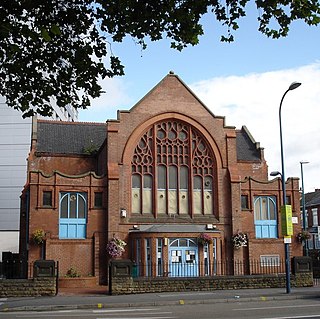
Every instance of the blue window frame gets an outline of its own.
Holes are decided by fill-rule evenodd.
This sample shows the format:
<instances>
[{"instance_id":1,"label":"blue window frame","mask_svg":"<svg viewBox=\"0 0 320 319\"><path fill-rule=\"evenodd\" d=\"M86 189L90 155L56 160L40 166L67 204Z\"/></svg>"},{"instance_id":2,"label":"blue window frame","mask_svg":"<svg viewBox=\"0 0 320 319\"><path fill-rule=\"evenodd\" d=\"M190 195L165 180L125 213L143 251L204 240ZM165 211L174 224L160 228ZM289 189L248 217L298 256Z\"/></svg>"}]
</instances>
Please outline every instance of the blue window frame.
<instances>
[{"instance_id":1,"label":"blue window frame","mask_svg":"<svg viewBox=\"0 0 320 319\"><path fill-rule=\"evenodd\" d=\"M276 204L276 200L275 196L259 196L254 199L254 206L255 228L256 238L278 238L277 215Z\"/></svg>"},{"instance_id":2,"label":"blue window frame","mask_svg":"<svg viewBox=\"0 0 320 319\"><path fill-rule=\"evenodd\" d=\"M86 226L87 204L87 197L85 193L73 192L60 192L59 209L60 216L59 221L59 239L81 239L86 238Z\"/></svg>"}]
</instances>

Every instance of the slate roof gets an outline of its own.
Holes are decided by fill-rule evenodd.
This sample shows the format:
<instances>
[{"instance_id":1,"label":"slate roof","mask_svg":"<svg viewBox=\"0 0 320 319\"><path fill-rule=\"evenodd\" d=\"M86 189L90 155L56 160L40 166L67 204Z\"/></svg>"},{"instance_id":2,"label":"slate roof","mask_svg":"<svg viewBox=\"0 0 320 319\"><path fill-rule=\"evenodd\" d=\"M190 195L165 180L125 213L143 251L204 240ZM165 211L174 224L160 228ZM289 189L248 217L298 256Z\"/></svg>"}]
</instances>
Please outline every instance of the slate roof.
<instances>
[{"instance_id":1,"label":"slate roof","mask_svg":"<svg viewBox=\"0 0 320 319\"><path fill-rule=\"evenodd\" d=\"M238 161L258 161L262 160L261 155L261 151L259 143L255 142L255 141L245 126L243 126L242 129L237 131L236 134L237 156Z\"/></svg>"},{"instance_id":2,"label":"slate roof","mask_svg":"<svg viewBox=\"0 0 320 319\"><path fill-rule=\"evenodd\" d=\"M318 189L314 192L306 193L305 196L305 204L306 208L315 206L319 206L320 204L320 190Z\"/></svg>"},{"instance_id":3,"label":"slate roof","mask_svg":"<svg viewBox=\"0 0 320 319\"><path fill-rule=\"evenodd\" d=\"M106 123L61 122L38 120L37 135L37 153L62 154L86 155L86 149L94 147L98 151L106 139ZM261 154L259 144L255 142L246 127L236 132L237 156L237 159L243 161L261 161Z\"/></svg>"},{"instance_id":4,"label":"slate roof","mask_svg":"<svg viewBox=\"0 0 320 319\"><path fill-rule=\"evenodd\" d=\"M106 138L106 124L102 123L97 123L65 122L45 121L39 120L37 130L37 152L43 153L60 154L71 154L84 155L89 148L98 150L104 142Z\"/></svg>"}]
</instances>

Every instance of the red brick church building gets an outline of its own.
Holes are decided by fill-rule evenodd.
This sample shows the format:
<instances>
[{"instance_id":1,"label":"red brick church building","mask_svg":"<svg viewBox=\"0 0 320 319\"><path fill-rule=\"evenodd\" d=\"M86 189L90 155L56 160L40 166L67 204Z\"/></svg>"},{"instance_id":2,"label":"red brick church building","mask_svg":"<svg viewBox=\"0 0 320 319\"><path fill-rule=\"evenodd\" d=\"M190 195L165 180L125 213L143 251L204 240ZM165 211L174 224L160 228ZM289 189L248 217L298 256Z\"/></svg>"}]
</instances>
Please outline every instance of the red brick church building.
<instances>
[{"instance_id":1,"label":"red brick church building","mask_svg":"<svg viewBox=\"0 0 320 319\"><path fill-rule=\"evenodd\" d=\"M263 148L254 140L245 126L238 130L234 127L225 125L225 117L215 116L172 71L129 111L119 111L117 120L109 120L104 123L61 122L34 120L30 153L28 159L28 179L22 194L20 256L31 262L42 258L59 261L61 277L72 267L80 274L96 276L98 283L107 282L109 256L106 249L107 244L114 236L127 243L122 258L131 259L141 266L138 270L140 276L162 276L165 272L171 276L199 276L215 274L214 265L226 260L278 261L284 259L284 249L280 213L282 202L281 180L277 178L270 181ZM300 223L299 182L297 178L288 178L287 183L287 198L292 207L294 233L291 248L291 256L302 256L302 247L294 238L301 229ZM233 236L244 233L245 241L235 248ZM37 244L33 238L36 231L43 231L43 243ZM202 236L210 240L201 243Z\"/></svg>"}]
</instances>

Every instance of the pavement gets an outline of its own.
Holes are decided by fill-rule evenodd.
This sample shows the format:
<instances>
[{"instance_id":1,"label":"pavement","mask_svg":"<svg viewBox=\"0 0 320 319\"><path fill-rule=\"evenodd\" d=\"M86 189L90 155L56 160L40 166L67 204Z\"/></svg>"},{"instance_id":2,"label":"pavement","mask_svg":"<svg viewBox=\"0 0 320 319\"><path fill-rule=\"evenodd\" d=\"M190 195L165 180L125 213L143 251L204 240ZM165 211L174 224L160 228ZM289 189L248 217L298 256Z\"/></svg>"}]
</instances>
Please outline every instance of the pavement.
<instances>
[{"instance_id":1,"label":"pavement","mask_svg":"<svg viewBox=\"0 0 320 319\"><path fill-rule=\"evenodd\" d=\"M183 292L172 292L152 293L121 295L109 295L107 286L99 286L99 287L83 289L65 288L60 290L57 296L49 297L26 297L0 298L0 312L25 311L48 311L63 310L86 309L116 308L131 307L159 306L168 305L221 303L254 301L265 302L273 300L304 299L314 299L320 302L320 286L315 287L297 288L291 288L289 295L284 288L249 289L231 290L199 291Z\"/></svg>"}]
</instances>

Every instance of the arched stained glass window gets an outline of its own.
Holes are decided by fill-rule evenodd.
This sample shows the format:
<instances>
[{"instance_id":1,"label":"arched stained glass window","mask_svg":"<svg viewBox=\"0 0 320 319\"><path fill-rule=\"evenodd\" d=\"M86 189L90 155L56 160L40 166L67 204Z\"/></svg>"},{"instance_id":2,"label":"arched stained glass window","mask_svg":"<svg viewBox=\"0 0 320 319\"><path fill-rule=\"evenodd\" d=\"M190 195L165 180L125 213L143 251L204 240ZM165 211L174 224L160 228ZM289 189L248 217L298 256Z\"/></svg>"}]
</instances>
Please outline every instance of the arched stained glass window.
<instances>
[{"instance_id":1,"label":"arched stained glass window","mask_svg":"<svg viewBox=\"0 0 320 319\"><path fill-rule=\"evenodd\" d=\"M136 146L132 160L132 213L159 215L167 214L194 215L198 215L213 214L214 204L213 192L215 165L215 161L212 151L204 137L194 128L190 125L176 120L168 120L153 125L141 138Z\"/></svg>"}]
</instances>

